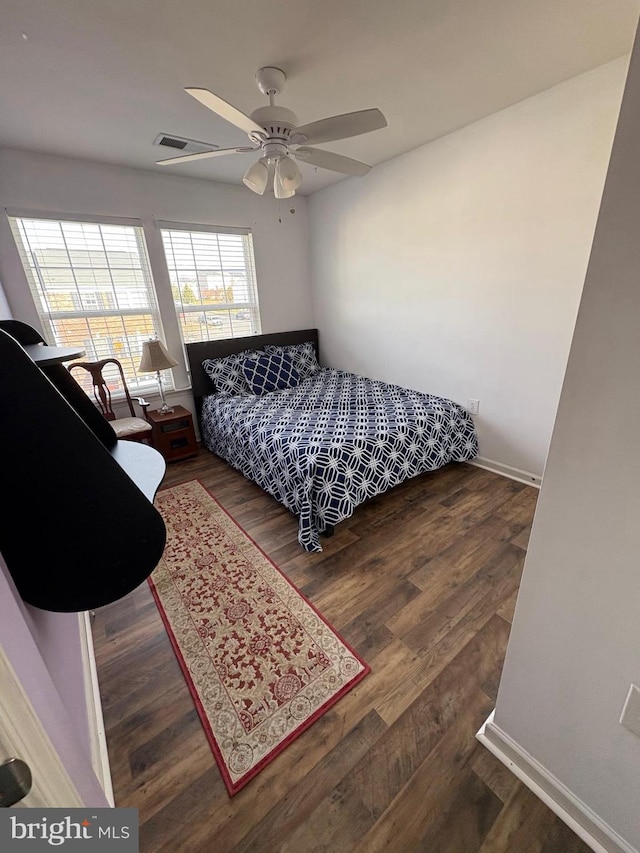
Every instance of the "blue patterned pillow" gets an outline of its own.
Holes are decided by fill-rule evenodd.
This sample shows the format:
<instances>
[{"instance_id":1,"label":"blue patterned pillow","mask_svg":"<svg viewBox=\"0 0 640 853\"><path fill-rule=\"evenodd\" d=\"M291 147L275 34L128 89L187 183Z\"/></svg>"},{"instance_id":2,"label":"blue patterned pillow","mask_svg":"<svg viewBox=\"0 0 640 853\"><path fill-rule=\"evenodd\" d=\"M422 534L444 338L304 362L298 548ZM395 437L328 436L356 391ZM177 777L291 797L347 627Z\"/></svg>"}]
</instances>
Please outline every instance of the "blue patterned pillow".
<instances>
[{"instance_id":1,"label":"blue patterned pillow","mask_svg":"<svg viewBox=\"0 0 640 853\"><path fill-rule=\"evenodd\" d=\"M239 353L216 359L207 359L201 364L212 382L216 391L223 394L234 395L246 395L250 393L245 381L243 366L247 358L253 358L264 354L257 350L246 350Z\"/></svg>"},{"instance_id":2,"label":"blue patterned pillow","mask_svg":"<svg viewBox=\"0 0 640 853\"><path fill-rule=\"evenodd\" d=\"M291 356L284 354L265 354L256 359L248 359L244 362L243 371L248 386L253 394L259 395L296 386L300 381L300 375L294 366Z\"/></svg>"},{"instance_id":3,"label":"blue patterned pillow","mask_svg":"<svg viewBox=\"0 0 640 853\"><path fill-rule=\"evenodd\" d=\"M265 352L269 354L287 354L293 359L293 363L299 374L301 379L304 379L321 369L317 359L315 348L312 340L301 344L280 346L276 345L265 345Z\"/></svg>"}]
</instances>

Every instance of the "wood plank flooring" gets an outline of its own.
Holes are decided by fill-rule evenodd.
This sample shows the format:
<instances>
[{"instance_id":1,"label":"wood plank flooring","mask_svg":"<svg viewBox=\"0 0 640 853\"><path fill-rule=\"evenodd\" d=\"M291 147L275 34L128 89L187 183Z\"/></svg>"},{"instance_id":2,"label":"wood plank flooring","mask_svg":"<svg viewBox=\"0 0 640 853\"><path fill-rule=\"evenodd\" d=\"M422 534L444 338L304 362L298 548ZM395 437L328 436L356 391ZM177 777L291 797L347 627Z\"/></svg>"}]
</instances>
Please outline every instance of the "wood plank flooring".
<instances>
[{"instance_id":1,"label":"wood plank flooring","mask_svg":"<svg viewBox=\"0 0 640 853\"><path fill-rule=\"evenodd\" d=\"M140 850L215 853L309 853L315 851L462 853L587 853L589 848L475 739L475 734L494 706L537 490L469 465L452 465L401 486L363 506L324 543L322 554L306 554L297 543L297 521L285 509L216 457L202 450L198 458L170 465L162 487L198 478L373 668L372 672L233 798L228 797L147 584L123 599L96 612L93 629L116 804L140 809Z\"/></svg>"}]
</instances>

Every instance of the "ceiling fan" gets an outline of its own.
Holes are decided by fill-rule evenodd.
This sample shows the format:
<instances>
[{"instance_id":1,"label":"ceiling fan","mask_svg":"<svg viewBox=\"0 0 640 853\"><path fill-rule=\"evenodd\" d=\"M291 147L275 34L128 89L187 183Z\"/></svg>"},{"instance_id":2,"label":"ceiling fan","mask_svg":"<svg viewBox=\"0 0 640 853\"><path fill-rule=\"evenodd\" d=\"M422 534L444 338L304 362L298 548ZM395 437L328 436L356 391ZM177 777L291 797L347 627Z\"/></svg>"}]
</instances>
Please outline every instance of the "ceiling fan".
<instances>
[{"instance_id":1,"label":"ceiling fan","mask_svg":"<svg viewBox=\"0 0 640 853\"><path fill-rule=\"evenodd\" d=\"M213 112L247 133L252 145L206 151L157 161L160 166L227 155L261 152L261 157L248 168L243 178L244 184L258 194L263 195L269 185L273 186L275 196L280 199L292 197L301 184L303 177L296 160L351 176L362 176L370 172L371 166L354 159L328 151L306 146L329 142L362 134L385 127L388 123L379 109L368 109L334 116L300 126L296 115L289 109L274 105L275 97L281 93L286 79L285 73L277 67L263 67L258 70L255 76L259 90L269 97L269 106L258 108L248 116L209 90L201 88L186 88L185 91Z\"/></svg>"}]
</instances>

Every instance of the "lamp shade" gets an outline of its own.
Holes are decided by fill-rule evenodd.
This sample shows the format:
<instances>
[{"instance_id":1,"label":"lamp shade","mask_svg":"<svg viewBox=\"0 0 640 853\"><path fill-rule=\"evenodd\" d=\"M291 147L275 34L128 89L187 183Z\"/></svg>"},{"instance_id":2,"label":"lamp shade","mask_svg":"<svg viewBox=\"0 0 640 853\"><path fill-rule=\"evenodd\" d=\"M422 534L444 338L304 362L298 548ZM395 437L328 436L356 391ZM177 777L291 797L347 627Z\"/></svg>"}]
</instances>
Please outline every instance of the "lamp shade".
<instances>
[{"instance_id":1,"label":"lamp shade","mask_svg":"<svg viewBox=\"0 0 640 853\"><path fill-rule=\"evenodd\" d=\"M142 356L139 368L139 372L156 372L168 369L177 366L178 362L171 356L162 342L158 339L154 339L143 342Z\"/></svg>"},{"instance_id":2,"label":"lamp shade","mask_svg":"<svg viewBox=\"0 0 640 853\"><path fill-rule=\"evenodd\" d=\"M274 184L274 191L276 198L282 199L292 197L295 193L296 189L301 185L303 177L299 168L292 158L287 155L280 158L276 164Z\"/></svg>"},{"instance_id":3,"label":"lamp shade","mask_svg":"<svg viewBox=\"0 0 640 853\"><path fill-rule=\"evenodd\" d=\"M266 189L269 175L268 165L265 158L261 158L248 168L243 178L244 184L253 191L258 194L263 195Z\"/></svg>"}]
</instances>

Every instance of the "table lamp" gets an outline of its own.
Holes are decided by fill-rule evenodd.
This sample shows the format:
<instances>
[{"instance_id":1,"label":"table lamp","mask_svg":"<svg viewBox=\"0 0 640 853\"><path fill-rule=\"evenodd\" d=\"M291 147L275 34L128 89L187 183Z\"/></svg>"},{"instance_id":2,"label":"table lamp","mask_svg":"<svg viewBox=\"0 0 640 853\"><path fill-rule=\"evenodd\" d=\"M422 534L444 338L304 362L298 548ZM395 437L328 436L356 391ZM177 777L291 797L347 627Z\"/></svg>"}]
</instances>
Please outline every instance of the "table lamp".
<instances>
[{"instance_id":1,"label":"table lamp","mask_svg":"<svg viewBox=\"0 0 640 853\"><path fill-rule=\"evenodd\" d=\"M171 356L162 342L157 339L154 339L143 342L142 356L139 368L139 372L156 372L159 388L161 400L161 405L158 410L161 414L173 413L173 409L167 404L165 396L161 374L161 371L177 366L178 362Z\"/></svg>"}]
</instances>

